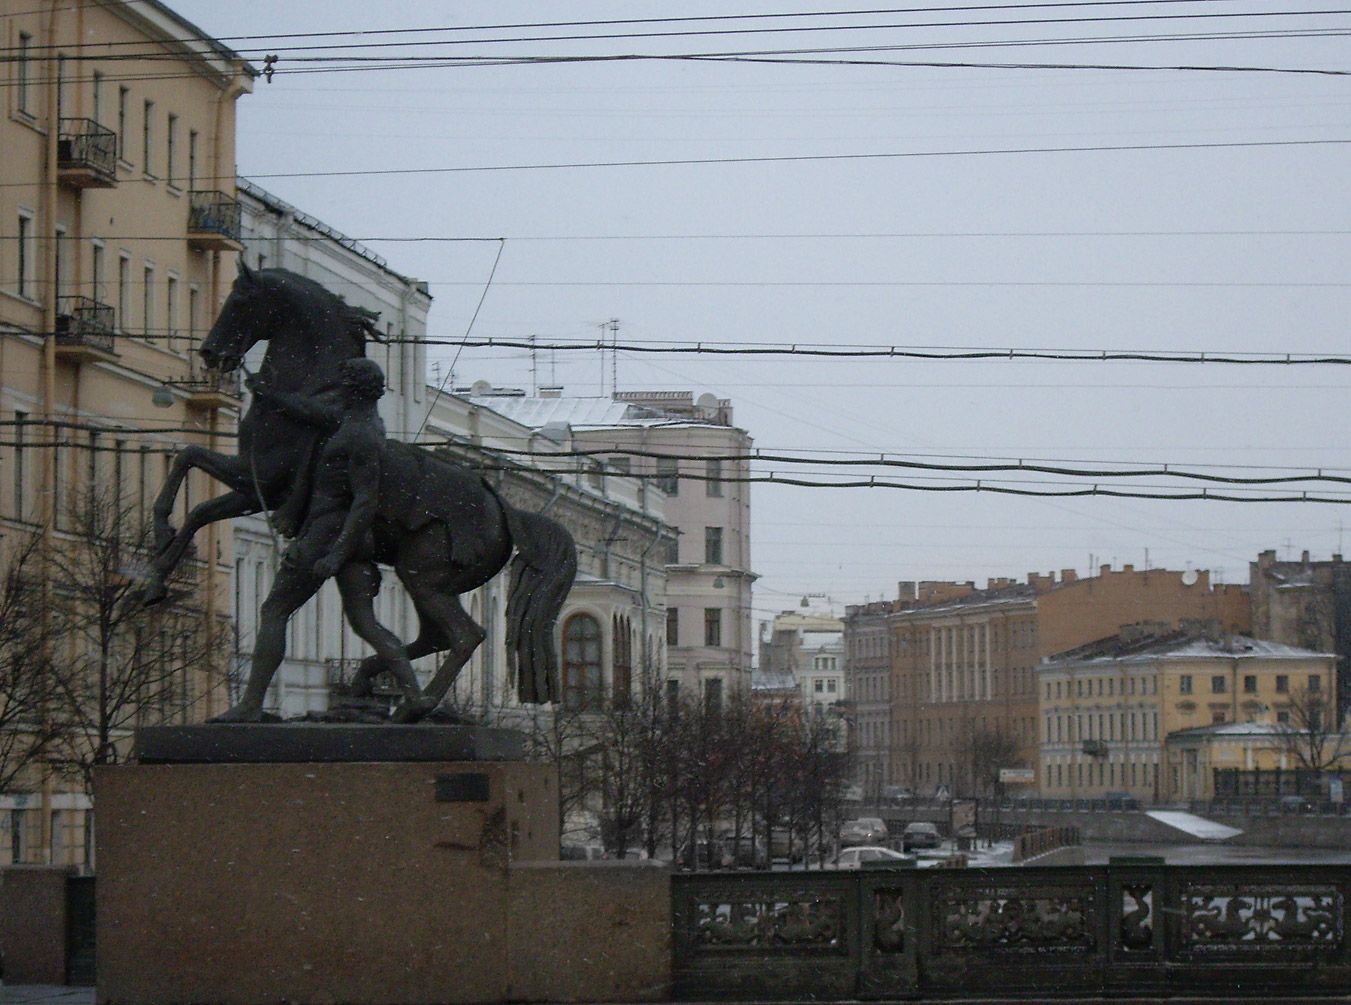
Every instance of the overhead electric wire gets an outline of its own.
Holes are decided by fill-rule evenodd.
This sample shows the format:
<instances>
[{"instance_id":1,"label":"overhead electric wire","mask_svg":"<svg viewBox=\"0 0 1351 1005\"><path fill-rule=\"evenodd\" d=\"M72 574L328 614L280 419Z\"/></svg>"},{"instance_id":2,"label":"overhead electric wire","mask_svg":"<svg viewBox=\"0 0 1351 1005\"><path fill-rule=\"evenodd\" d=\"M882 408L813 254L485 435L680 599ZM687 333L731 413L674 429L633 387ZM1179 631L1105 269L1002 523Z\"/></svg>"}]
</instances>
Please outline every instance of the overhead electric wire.
<instances>
[{"instance_id":1,"label":"overhead electric wire","mask_svg":"<svg viewBox=\"0 0 1351 1005\"><path fill-rule=\"evenodd\" d=\"M775 453L756 449L749 453L682 455L624 447L619 449L592 448L551 452L543 455L531 450L494 448L495 452L512 456L601 458L617 456L672 459L692 462L809 464L824 467L875 467L930 471L942 471L966 474L1012 472L1056 475L1068 477L1113 479L1151 477L1171 477L1229 485L1276 485L1299 481L1310 481L1351 485L1351 476L1329 474L1321 470L1286 476L1240 476L1205 473L1161 465L1134 470L1122 468L1079 468L1029 461L954 464L908 459L903 456L880 454L873 457L806 457Z\"/></svg>"},{"instance_id":2,"label":"overhead electric wire","mask_svg":"<svg viewBox=\"0 0 1351 1005\"><path fill-rule=\"evenodd\" d=\"M470 444L453 437L426 442L421 446L443 446L481 456L514 458L528 457L541 464L563 459L635 457L694 463L768 463L835 468L895 468L956 474L1001 473L1043 474L1091 479L1176 478L1230 485L1273 485L1309 481L1351 485L1351 476L1332 473L1351 469L1321 467L1298 471L1292 465L1214 464L1174 464L1142 463L1129 467L1070 467L1071 461L1052 462L1039 458L985 459L983 463L971 463L971 458L952 459L953 455L920 455L892 452L815 451L800 455L759 448L749 453L709 454L681 454L617 446L545 451ZM142 427L115 427L74 420L0 419L0 429L46 429L97 434L106 437L122 436L209 435L211 430L186 426ZM24 441L22 446L104 450L118 449L84 440L53 441ZM1204 468L1295 472L1277 475L1230 475L1194 470ZM738 476L715 477L677 470L671 477L699 481L736 480ZM632 473L612 470L608 473L650 480L663 477L650 472ZM551 473L591 474L593 468L571 465ZM227 439L236 438L237 431L217 430L214 435ZM943 463L923 457L948 457ZM12 438L2 445L16 446Z\"/></svg>"},{"instance_id":3,"label":"overhead electric wire","mask_svg":"<svg viewBox=\"0 0 1351 1005\"><path fill-rule=\"evenodd\" d=\"M664 340L652 343L613 343L594 338L561 339L545 342L516 338L491 337L447 339L393 336L380 338L380 344L413 344L475 348L498 348L566 352L617 351L652 355L775 356L918 359L940 361L1001 360L1024 360L1074 362L1138 362L1161 363L1289 366L1302 365L1351 365L1351 355L1290 352L1243 352L1199 350L1080 349L1041 347L984 347L906 344L763 343L707 340ZM151 329L152 334L131 333L120 337L149 341L188 340L168 329ZM11 336L45 337L42 332L8 331L0 334Z\"/></svg>"},{"instance_id":4,"label":"overhead electric wire","mask_svg":"<svg viewBox=\"0 0 1351 1005\"><path fill-rule=\"evenodd\" d=\"M380 48L456 44L488 44L501 42L642 39L760 34L959 27L1006 27L1010 26L1230 19L1318 17L1351 13L1348 9L1320 10L1305 9L1264 11L1183 11L1160 13L1028 18L978 19L882 24L796 24L759 27L592 33L588 34L465 39L422 39L394 42L329 43L287 47L296 51L343 48ZM438 34L546 28L596 28L623 25L694 23L909 14L932 15L1051 9L1129 8L1143 6L1175 6L1187 0L1125 0L1113 3L984 4L953 7L922 7L678 17L510 23L416 28L286 33L233 36L185 36L171 40L175 42L235 43L249 41L276 42L283 39L356 38L402 34ZM121 42L88 42L71 45L28 45L29 52L51 49L70 50L144 44L140 39ZM262 47L239 47L241 52L262 51ZM18 51L16 47L0 47L0 53Z\"/></svg>"}]
</instances>

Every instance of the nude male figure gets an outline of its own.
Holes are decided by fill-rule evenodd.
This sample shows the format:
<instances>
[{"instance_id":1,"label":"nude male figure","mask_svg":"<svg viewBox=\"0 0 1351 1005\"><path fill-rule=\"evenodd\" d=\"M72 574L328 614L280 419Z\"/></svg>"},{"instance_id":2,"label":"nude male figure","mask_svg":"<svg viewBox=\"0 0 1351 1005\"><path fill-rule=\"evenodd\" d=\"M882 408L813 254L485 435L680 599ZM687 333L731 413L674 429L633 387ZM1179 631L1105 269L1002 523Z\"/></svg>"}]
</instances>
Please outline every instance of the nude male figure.
<instances>
[{"instance_id":1,"label":"nude male figure","mask_svg":"<svg viewBox=\"0 0 1351 1005\"><path fill-rule=\"evenodd\" d=\"M372 529L378 506L386 431L375 407L385 388L384 374L376 363L359 357L343 364L340 407L334 402L274 390L253 379L250 390L330 433L319 447L303 521L295 539L287 548L271 590L262 607L250 675L241 702L213 721L255 721L261 716L265 692L285 654L286 626L292 614L315 595L327 578L335 578L342 596L345 614L354 631L374 648L383 668L391 670L405 693L406 704L418 704L422 693L400 639L375 619L374 602L381 576L375 563Z\"/></svg>"}]
</instances>

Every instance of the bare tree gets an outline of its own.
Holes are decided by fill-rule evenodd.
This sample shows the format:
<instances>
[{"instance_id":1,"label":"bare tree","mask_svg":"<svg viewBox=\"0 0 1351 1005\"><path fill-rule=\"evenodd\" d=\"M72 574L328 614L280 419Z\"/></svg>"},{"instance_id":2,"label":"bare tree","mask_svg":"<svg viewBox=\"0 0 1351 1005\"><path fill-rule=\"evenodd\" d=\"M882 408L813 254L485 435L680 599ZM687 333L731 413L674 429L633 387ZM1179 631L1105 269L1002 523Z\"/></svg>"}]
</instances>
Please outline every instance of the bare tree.
<instances>
[{"instance_id":1,"label":"bare tree","mask_svg":"<svg viewBox=\"0 0 1351 1005\"><path fill-rule=\"evenodd\" d=\"M1016 737L999 722L978 725L971 717L962 720L953 743L952 752L960 774L958 789L964 795L981 796L993 793L998 782L1001 767L1024 767L1022 748Z\"/></svg>"},{"instance_id":2,"label":"bare tree","mask_svg":"<svg viewBox=\"0 0 1351 1005\"><path fill-rule=\"evenodd\" d=\"M1347 734L1340 729L1336 719L1336 705L1324 691L1301 688L1289 694L1284 710L1289 720L1278 724L1278 735L1281 749L1295 760L1300 768L1313 771L1324 771L1336 767L1348 751Z\"/></svg>"},{"instance_id":3,"label":"bare tree","mask_svg":"<svg viewBox=\"0 0 1351 1005\"><path fill-rule=\"evenodd\" d=\"M43 763L62 735L57 721L51 714L52 686L49 627L41 609L41 535L27 530L10 534L0 581L0 793L21 786L32 768Z\"/></svg>"},{"instance_id":4,"label":"bare tree","mask_svg":"<svg viewBox=\"0 0 1351 1005\"><path fill-rule=\"evenodd\" d=\"M228 650L228 639L206 624L202 611L187 601L194 596L194 570L188 565L171 584L170 601L148 610L142 607L136 570L148 550L149 532L113 494L92 487L73 502L64 528L55 534L49 550L54 646L52 673L52 716L63 726L54 759L90 791L94 767L124 758L135 726L169 722L188 722L203 719L209 689L223 683L225 668L214 665Z\"/></svg>"}]
</instances>

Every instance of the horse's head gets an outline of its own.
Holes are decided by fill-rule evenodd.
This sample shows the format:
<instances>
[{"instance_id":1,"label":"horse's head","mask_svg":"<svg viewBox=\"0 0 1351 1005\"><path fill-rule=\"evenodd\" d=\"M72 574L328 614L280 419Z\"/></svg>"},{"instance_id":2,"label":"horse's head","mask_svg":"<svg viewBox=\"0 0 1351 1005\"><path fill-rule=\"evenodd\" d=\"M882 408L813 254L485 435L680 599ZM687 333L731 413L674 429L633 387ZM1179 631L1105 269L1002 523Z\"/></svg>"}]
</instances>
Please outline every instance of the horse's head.
<instances>
[{"instance_id":1,"label":"horse's head","mask_svg":"<svg viewBox=\"0 0 1351 1005\"><path fill-rule=\"evenodd\" d=\"M263 341L283 342L293 348L302 348L311 365L331 361L335 367L344 359L363 355L366 337L379 337L373 322L379 315L344 303L342 298L309 279L282 269L250 270L241 258L238 264L239 271L225 304L198 352L209 367L227 372L237 368L250 348ZM317 359L311 353L318 348Z\"/></svg>"},{"instance_id":2,"label":"horse's head","mask_svg":"<svg viewBox=\"0 0 1351 1005\"><path fill-rule=\"evenodd\" d=\"M228 373L238 368L249 349L258 342L269 339L275 322L276 304L267 284L254 271L249 269L241 256L238 261L238 275L221 311L199 350L201 356L208 367Z\"/></svg>"}]
</instances>

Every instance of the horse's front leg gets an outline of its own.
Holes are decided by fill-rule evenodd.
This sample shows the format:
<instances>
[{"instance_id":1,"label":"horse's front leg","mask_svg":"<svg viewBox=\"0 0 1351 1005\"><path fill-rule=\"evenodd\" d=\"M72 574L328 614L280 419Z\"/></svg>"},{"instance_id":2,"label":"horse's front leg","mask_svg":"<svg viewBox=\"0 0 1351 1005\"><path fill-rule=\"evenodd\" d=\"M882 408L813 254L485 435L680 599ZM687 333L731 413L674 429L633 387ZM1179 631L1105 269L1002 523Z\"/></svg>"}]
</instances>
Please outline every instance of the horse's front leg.
<instances>
[{"instance_id":1,"label":"horse's front leg","mask_svg":"<svg viewBox=\"0 0 1351 1005\"><path fill-rule=\"evenodd\" d=\"M156 498L152 511L155 549L157 553L164 553L179 536L169 521L182 483L192 468L201 469L236 492L247 493L251 487L246 470L240 458L218 453L197 445L189 445L177 453L165 482Z\"/></svg>"},{"instance_id":2,"label":"horse's front leg","mask_svg":"<svg viewBox=\"0 0 1351 1005\"><path fill-rule=\"evenodd\" d=\"M170 542L169 546L153 559L144 580L141 593L141 601L144 606L151 606L164 600L167 595L167 580L182 558L196 531L210 523L258 512L262 508L255 493L231 492L198 505L189 513L184 526Z\"/></svg>"}]
</instances>

